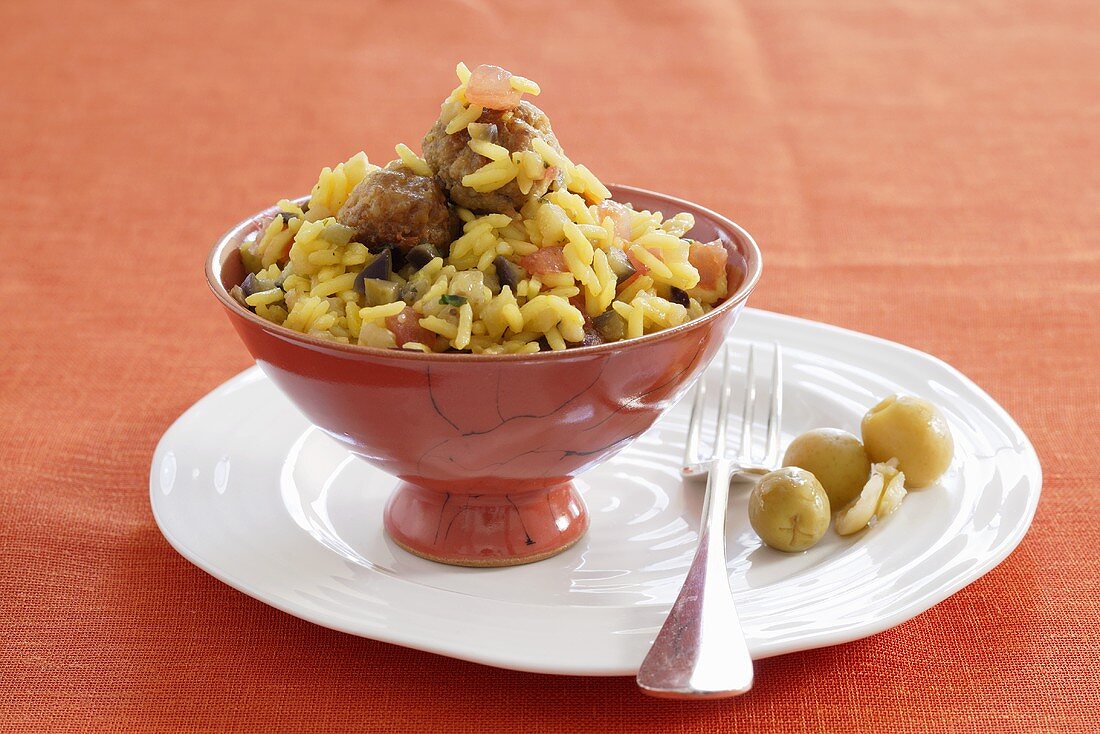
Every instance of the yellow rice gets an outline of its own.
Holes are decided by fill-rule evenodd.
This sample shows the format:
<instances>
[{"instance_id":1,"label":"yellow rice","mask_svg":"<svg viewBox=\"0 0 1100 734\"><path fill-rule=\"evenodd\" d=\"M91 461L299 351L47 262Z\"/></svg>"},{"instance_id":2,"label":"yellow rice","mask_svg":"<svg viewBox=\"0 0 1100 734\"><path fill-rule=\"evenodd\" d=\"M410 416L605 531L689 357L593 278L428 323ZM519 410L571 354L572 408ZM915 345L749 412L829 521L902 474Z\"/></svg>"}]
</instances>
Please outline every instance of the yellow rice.
<instances>
[{"instance_id":1,"label":"yellow rice","mask_svg":"<svg viewBox=\"0 0 1100 734\"><path fill-rule=\"evenodd\" d=\"M356 276L374 257L362 243L344 240L335 217L354 188L377 168L362 151L332 168L323 168L304 208L286 199L277 203L277 215L252 239L242 244L242 260L258 283L273 284L242 299L261 316L291 329L339 342L389 348L398 346L387 321L411 306L421 328L439 338L405 343L404 349L427 352L453 350L477 353L529 353L544 348L561 350L584 341L590 319L609 312L620 316L628 339L679 325L710 310L722 296L694 292L700 275L688 258L692 242L685 237L695 223L691 214L680 213L666 219L660 212L633 211L626 238L598 206L612 195L594 173L536 137L530 150L513 152L487 139L485 127L475 122L484 110L466 102L465 88L471 72L461 63L456 70L460 83L444 104L447 133L470 132L469 147L488 161L461 183L479 192L490 192L515 180L523 194L553 166L560 180L544 197L529 200L515 217L503 214L478 215L458 207L464 228L447 255L414 272L392 275L395 284L423 295L410 302L368 303L355 286ZM513 288L496 284L494 260L500 255L516 262L549 247L561 247L567 272L529 274ZM619 249L649 270L619 284L608 258ZM419 175L433 175L426 161L401 143L395 149L400 162ZM533 96L540 91L537 83L512 75L511 88ZM673 288L690 294L687 306L668 300Z\"/></svg>"}]
</instances>

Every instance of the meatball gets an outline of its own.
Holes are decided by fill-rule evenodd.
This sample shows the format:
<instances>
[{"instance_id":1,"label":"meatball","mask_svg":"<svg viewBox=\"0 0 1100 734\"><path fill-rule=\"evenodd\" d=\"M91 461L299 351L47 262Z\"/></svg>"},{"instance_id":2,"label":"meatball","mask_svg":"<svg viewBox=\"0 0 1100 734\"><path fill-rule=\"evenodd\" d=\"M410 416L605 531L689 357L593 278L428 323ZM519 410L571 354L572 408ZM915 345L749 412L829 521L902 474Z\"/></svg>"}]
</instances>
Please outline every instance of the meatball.
<instances>
[{"instance_id":1,"label":"meatball","mask_svg":"<svg viewBox=\"0 0 1100 734\"><path fill-rule=\"evenodd\" d=\"M415 174L398 161L393 161L384 168L372 172L355 187L337 214L337 221L355 230L355 240L370 247L393 246L406 250L422 243L428 243L445 252L461 230L461 221L451 208L443 190L434 178Z\"/></svg>"},{"instance_id":2,"label":"meatball","mask_svg":"<svg viewBox=\"0 0 1100 734\"><path fill-rule=\"evenodd\" d=\"M490 161L469 148L470 135L465 129L449 136L445 131L447 121L441 117L423 139L422 146L425 158L454 203L478 213L494 213L515 214L529 199L541 197L550 188L551 178L536 181L528 194L523 194L514 180L494 191L479 193L461 184L463 177L477 170ZM523 100L515 109L509 111L485 110L476 122L495 126L496 136L490 140L512 152L532 150L531 141L535 138L543 138L554 150L562 150L551 128L549 118L536 106Z\"/></svg>"}]
</instances>

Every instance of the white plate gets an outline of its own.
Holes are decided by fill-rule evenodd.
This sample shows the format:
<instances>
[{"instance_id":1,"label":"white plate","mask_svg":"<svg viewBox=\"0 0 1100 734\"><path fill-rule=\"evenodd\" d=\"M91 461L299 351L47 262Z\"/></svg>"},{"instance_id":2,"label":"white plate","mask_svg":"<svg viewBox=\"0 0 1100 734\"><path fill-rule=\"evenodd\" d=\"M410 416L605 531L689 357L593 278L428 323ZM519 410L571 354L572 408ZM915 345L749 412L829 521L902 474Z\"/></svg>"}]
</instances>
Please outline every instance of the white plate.
<instances>
[{"instance_id":1,"label":"white plate","mask_svg":"<svg viewBox=\"0 0 1100 734\"><path fill-rule=\"evenodd\" d=\"M283 611L337 630L500 667L556 674L622 675L635 673L676 595L694 550L703 485L681 482L678 471L687 410L686 400L622 453L578 480L592 514L591 530L576 546L559 556L530 565L493 570L446 567L408 555L382 533L382 507L396 480L353 456L310 424L257 368L251 368L200 400L166 432L155 452L150 477L152 510L166 538L181 554L217 578ZM994 401L955 369L932 357L891 342L810 321L748 309L732 335L742 351L746 340L782 343L785 362L784 439L812 427L834 426L856 432L865 409L895 390L926 397L945 410L956 441L956 458L940 485L911 493L894 515L860 535L842 539L832 531L810 552L788 555L763 547L747 524L745 485L733 489L727 538L732 583L750 649L756 658L846 642L880 632L911 618L983 575L1008 555L1028 529L1040 494L1041 474L1037 456L1023 432Z\"/></svg>"}]
</instances>

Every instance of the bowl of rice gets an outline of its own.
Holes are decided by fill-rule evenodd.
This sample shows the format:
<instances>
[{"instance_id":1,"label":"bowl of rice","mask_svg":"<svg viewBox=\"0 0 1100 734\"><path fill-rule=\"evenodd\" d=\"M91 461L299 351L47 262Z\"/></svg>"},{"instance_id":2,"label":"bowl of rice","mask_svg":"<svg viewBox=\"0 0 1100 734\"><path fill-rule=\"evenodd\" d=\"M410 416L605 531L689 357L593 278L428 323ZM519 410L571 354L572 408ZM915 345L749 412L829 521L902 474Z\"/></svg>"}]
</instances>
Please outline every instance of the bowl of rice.
<instances>
[{"instance_id":1,"label":"bowl of rice","mask_svg":"<svg viewBox=\"0 0 1100 734\"><path fill-rule=\"evenodd\" d=\"M286 200L237 224L215 244L206 264L209 284L260 367L313 423L359 456L403 480L387 504L383 526L396 545L430 560L465 566L498 566L532 562L564 551L584 535L589 517L572 478L622 449L648 428L699 376L719 348L761 275L761 253L750 235L731 221L698 205L655 192L603 184L591 171L567 158L543 113L522 97L539 93L536 84L495 67L458 65L458 82L422 143L423 156L399 144L395 161L376 167L361 153L321 173L309 196Z\"/></svg>"}]
</instances>

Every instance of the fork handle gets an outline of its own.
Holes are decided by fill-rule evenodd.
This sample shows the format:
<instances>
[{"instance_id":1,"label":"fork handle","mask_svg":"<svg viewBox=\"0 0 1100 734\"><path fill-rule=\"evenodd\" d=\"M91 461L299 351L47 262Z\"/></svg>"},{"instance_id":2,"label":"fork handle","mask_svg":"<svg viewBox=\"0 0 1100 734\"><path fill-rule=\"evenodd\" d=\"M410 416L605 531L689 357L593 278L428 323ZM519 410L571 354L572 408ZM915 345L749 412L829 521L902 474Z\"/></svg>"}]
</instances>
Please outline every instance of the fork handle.
<instances>
[{"instance_id":1,"label":"fork handle","mask_svg":"<svg viewBox=\"0 0 1100 734\"><path fill-rule=\"evenodd\" d=\"M708 476L699 544L681 591L637 675L637 682L644 692L653 696L673 698L718 698L738 695L750 690L753 678L753 665L737 615L730 586L725 554L725 520L732 466L728 459L714 460Z\"/></svg>"}]
</instances>

